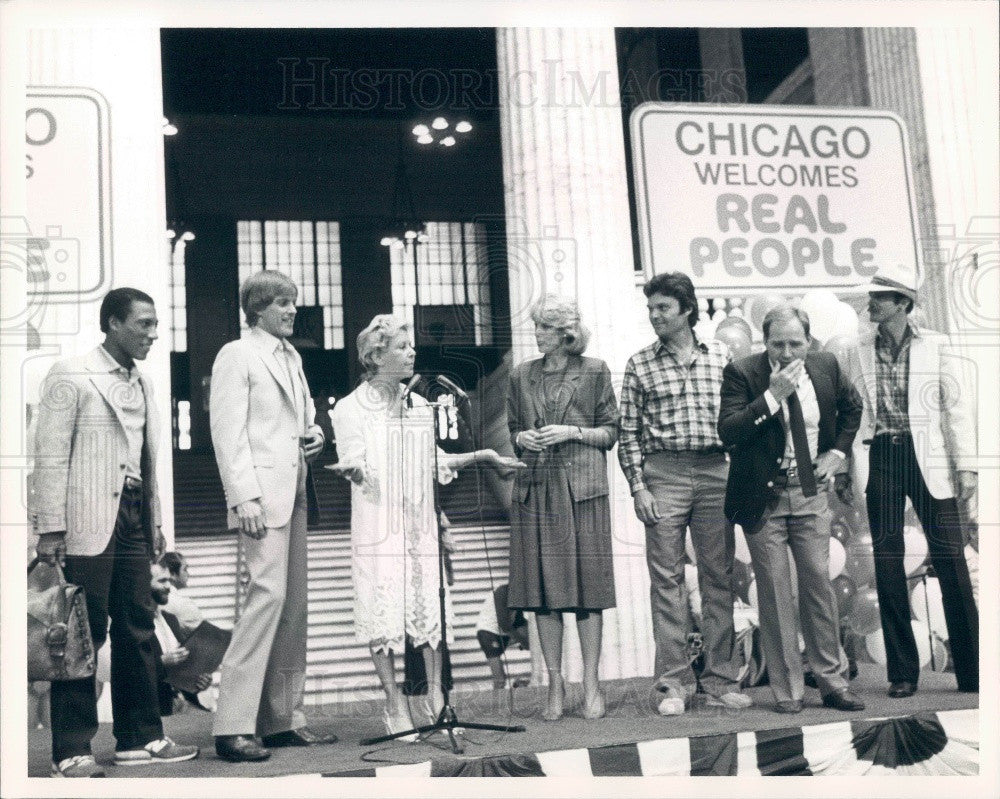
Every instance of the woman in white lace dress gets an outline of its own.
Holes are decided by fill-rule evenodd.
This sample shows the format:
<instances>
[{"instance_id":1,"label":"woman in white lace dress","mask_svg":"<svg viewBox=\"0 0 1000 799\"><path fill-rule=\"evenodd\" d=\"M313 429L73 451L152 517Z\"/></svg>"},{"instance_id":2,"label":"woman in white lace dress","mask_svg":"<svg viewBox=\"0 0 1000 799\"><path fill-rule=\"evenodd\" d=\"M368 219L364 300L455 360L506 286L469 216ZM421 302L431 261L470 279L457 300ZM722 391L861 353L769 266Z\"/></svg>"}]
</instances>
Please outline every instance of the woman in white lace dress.
<instances>
[{"instance_id":1,"label":"woman in white lace dress","mask_svg":"<svg viewBox=\"0 0 1000 799\"><path fill-rule=\"evenodd\" d=\"M438 544L433 495L435 448L433 411L421 396L411 393L404 397L404 384L413 374L415 354L407 325L391 315L379 315L357 336L359 359L367 374L360 387L335 405L332 418L339 461L338 470L353 483L351 500L352 572L354 587L354 622L356 638L369 645L376 672L386 696L384 719L388 732L398 732L435 720L422 718L414 725L395 677L394 653L403 654L406 635L415 647L422 647L429 689L430 712L436 717L444 703L441 688L441 630L438 594ZM437 448L437 480L447 484L462 467L477 461L506 472L521 465L488 449L450 456ZM449 633L452 628L450 598L446 593L446 609Z\"/></svg>"}]
</instances>

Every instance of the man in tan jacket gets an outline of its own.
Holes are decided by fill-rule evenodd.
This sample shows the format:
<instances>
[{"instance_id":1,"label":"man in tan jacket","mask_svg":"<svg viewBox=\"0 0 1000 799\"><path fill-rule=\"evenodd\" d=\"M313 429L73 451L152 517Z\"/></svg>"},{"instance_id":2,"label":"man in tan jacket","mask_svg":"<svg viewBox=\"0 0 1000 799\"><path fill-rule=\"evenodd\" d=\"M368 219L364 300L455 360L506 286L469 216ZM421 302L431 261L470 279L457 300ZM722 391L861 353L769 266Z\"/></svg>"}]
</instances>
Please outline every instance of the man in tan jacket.
<instances>
[{"instance_id":1,"label":"man in tan jacket","mask_svg":"<svg viewBox=\"0 0 1000 799\"><path fill-rule=\"evenodd\" d=\"M234 762L264 760L270 755L268 747L316 745L336 741L335 735L320 735L307 728L302 708L306 665L307 627L307 561L306 464L318 455L324 446L323 432L314 422L315 410L297 351L287 342L293 331L297 290L289 278L269 269L250 276L241 287L240 298L250 329L245 337L222 347L213 366L210 399L210 422L213 444L229 510L229 526L239 528L250 578L245 603L221 667L220 693L213 728L218 756Z\"/></svg>"},{"instance_id":2,"label":"man in tan jacket","mask_svg":"<svg viewBox=\"0 0 1000 799\"><path fill-rule=\"evenodd\" d=\"M103 344L87 354L56 363L46 378L38 411L34 469L29 494L29 512L40 558L51 563L63 561L67 580L84 588L95 652L104 643L111 617L111 692L117 766L180 762L198 756L198 747L177 745L163 735L157 695L150 560L164 549L156 484L157 421L151 385L137 369L136 361L144 360L157 336L157 318L152 298L135 288L117 288L106 294L100 309L100 327L105 336ZM91 740L98 730L94 676L79 680L53 682L51 695L52 775L58 777L104 777L104 771L91 754Z\"/></svg>"}]
</instances>

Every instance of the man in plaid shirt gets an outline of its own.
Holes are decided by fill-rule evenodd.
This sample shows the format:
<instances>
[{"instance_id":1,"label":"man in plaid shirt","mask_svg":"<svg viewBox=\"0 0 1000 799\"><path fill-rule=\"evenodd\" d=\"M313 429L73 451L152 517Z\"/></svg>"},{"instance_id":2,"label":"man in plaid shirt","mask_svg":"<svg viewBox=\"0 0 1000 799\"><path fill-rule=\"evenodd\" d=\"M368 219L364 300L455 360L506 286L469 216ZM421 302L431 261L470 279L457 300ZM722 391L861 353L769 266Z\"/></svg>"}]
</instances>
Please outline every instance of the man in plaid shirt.
<instances>
[{"instance_id":1,"label":"man in plaid shirt","mask_svg":"<svg viewBox=\"0 0 1000 799\"><path fill-rule=\"evenodd\" d=\"M701 597L705 664L701 679L711 704L737 709L751 706L750 698L740 692L734 648L732 570L734 558L734 532L722 513L729 463L716 431L723 369L730 360L728 347L719 341L700 342L692 330L699 315L693 284L687 275L677 272L657 275L644 286L650 322L659 339L630 358L625 371L620 404L619 459L634 498L636 514L646 526L647 561L651 579L651 597L657 688L666 695L658 707L661 715L681 715L696 689L695 678L685 651L689 620L684 594L685 531L690 528L696 556Z\"/></svg>"}]
</instances>

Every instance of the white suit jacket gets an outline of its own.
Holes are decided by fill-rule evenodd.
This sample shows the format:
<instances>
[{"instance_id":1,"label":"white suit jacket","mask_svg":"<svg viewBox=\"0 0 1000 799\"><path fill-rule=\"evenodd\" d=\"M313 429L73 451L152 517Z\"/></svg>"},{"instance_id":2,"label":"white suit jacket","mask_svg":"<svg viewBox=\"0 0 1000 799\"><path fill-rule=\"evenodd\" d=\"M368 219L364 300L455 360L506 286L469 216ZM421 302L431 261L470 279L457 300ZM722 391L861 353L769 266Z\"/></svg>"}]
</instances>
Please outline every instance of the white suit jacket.
<instances>
[{"instance_id":1,"label":"white suit jacket","mask_svg":"<svg viewBox=\"0 0 1000 799\"><path fill-rule=\"evenodd\" d=\"M98 347L89 353L58 362L51 368L44 382L38 410L35 443L35 463L28 494L28 510L34 534L66 530L66 552L70 555L91 556L103 553L113 533L125 477L128 443L116 396L123 384L108 368L107 358ZM152 543L154 531L150 525L160 525L160 511L155 472L158 426L152 386L140 372L139 379L145 393L147 462L143 466L144 495L151 508L145 532Z\"/></svg>"},{"instance_id":2,"label":"white suit jacket","mask_svg":"<svg viewBox=\"0 0 1000 799\"><path fill-rule=\"evenodd\" d=\"M303 399L304 418L299 418L287 369L274 353L277 338L252 327L244 338L227 344L219 351L213 366L210 393L210 424L212 440L229 511L228 522L231 529L239 526L233 507L252 498L261 501L267 526L274 528L286 525L292 515L297 487L299 456L299 436L311 428L323 435L314 421L315 411L298 353L293 353L299 383L305 395Z\"/></svg>"},{"instance_id":3,"label":"white suit jacket","mask_svg":"<svg viewBox=\"0 0 1000 799\"><path fill-rule=\"evenodd\" d=\"M977 441L972 362L957 354L945 335L922 328L915 328L909 350L908 418L918 462L925 483L933 498L942 499L955 496L953 470L976 471ZM850 375L864 401L864 412L855 445L873 438L877 405L877 373L875 349L875 331L863 336L852 356Z\"/></svg>"}]
</instances>

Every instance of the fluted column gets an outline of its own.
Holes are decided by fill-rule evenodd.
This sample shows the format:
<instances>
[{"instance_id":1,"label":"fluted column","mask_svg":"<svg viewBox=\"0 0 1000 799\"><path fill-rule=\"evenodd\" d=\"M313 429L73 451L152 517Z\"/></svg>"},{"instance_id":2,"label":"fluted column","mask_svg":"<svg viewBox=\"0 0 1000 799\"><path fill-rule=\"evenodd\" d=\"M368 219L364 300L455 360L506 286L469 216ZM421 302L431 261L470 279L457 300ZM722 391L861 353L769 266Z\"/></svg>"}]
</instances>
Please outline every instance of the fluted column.
<instances>
[{"instance_id":1,"label":"fluted column","mask_svg":"<svg viewBox=\"0 0 1000 799\"><path fill-rule=\"evenodd\" d=\"M931 327L942 330L948 328L947 283L945 268L939 258L934 190L929 167L927 138L916 34L913 28L865 28L861 29L815 28L808 31L811 58L814 69L815 104L833 106L864 106L892 111L904 120L908 133L911 171L913 175L924 269L921 288L921 305L925 321Z\"/></svg>"},{"instance_id":2,"label":"fluted column","mask_svg":"<svg viewBox=\"0 0 1000 799\"><path fill-rule=\"evenodd\" d=\"M747 84L742 42L742 32L740 28L700 28L698 34L702 70L709 78L706 84L705 102L717 102L722 103L747 102Z\"/></svg>"},{"instance_id":3,"label":"fluted column","mask_svg":"<svg viewBox=\"0 0 1000 799\"><path fill-rule=\"evenodd\" d=\"M978 407L980 445L978 515L981 530L995 529L1000 499L997 476L1000 459L994 400L1000 393L1000 372L997 368L997 335L1000 322L1000 200L996 191L1000 181L996 55L998 34L995 25L988 24L978 28L917 28L916 40L925 115L929 170L934 190L940 257L947 279L951 331L969 365ZM983 563L996 563L999 556L995 536L981 535L979 552ZM997 595L990 592L979 593L980 615L988 619L998 618ZM997 637L986 635L987 658L996 656Z\"/></svg>"},{"instance_id":4,"label":"fluted column","mask_svg":"<svg viewBox=\"0 0 1000 799\"><path fill-rule=\"evenodd\" d=\"M160 338L141 367L154 386L160 422L157 471L165 537L173 541L173 494L171 428L169 250L167 246L162 125L162 102L159 27L146 27L33 29L28 32L26 81L29 87L56 88L79 87L102 99L107 109L110 135L101 144L101 156L110 162L110 249L106 256L104 277L94 293L74 302L44 307L33 320L42 337L42 356L34 366L36 372L60 358L88 351L104 338L99 329L99 307L103 294L114 287L133 286L153 296L160 321ZM68 191L83 189L96 193L96 176L75 163L56 164L62 171L61 181ZM71 215L66 219L43 220L48 225L62 226L64 235L82 223ZM80 270L93 277L96 267L88 263ZM29 218L33 207L29 183L27 203ZM73 137L73 129L59 130L59 136ZM46 235L46 230L35 230L33 235Z\"/></svg>"},{"instance_id":5,"label":"fluted column","mask_svg":"<svg viewBox=\"0 0 1000 799\"><path fill-rule=\"evenodd\" d=\"M615 379L616 392L627 357L650 336L637 309L614 29L557 28L529 29L498 29L498 63L514 365L537 355L529 309L546 291L574 296L593 335L587 354L606 360ZM651 674L653 654L643 528L634 515L631 497L613 452L608 454L618 609L606 613L601 676L620 677ZM569 624L565 662L570 679L580 679L578 641Z\"/></svg>"}]
</instances>

